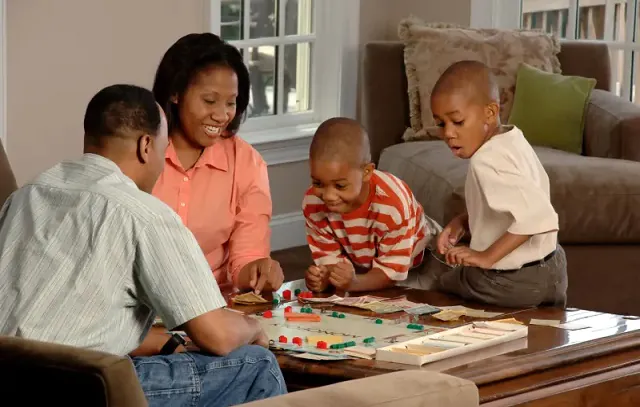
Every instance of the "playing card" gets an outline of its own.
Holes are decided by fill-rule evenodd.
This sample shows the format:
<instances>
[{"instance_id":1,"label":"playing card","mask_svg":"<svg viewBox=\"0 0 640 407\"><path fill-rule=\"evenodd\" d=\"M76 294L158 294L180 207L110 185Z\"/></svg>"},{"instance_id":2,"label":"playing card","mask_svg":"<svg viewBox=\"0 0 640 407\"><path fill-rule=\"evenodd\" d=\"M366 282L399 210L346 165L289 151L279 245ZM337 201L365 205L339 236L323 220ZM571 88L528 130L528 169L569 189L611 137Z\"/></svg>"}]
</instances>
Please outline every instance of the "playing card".
<instances>
[{"instance_id":1,"label":"playing card","mask_svg":"<svg viewBox=\"0 0 640 407\"><path fill-rule=\"evenodd\" d=\"M424 315L433 314L438 312L441 310L438 308L427 304L423 304L411 308L405 309L405 313L406 312L412 315Z\"/></svg>"},{"instance_id":2,"label":"playing card","mask_svg":"<svg viewBox=\"0 0 640 407\"><path fill-rule=\"evenodd\" d=\"M256 294L252 292L248 292L243 294L237 295L231 299L235 304L246 305L258 304L265 303L269 302L261 296Z\"/></svg>"}]
</instances>

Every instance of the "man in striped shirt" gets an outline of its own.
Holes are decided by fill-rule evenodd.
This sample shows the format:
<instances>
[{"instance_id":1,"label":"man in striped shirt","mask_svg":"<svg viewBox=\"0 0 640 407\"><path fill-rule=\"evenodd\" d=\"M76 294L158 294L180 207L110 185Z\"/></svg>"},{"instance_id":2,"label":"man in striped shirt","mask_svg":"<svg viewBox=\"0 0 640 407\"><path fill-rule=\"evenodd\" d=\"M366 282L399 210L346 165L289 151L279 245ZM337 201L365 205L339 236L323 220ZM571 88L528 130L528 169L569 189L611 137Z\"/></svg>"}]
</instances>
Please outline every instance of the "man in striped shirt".
<instances>
[{"instance_id":1,"label":"man in striped shirt","mask_svg":"<svg viewBox=\"0 0 640 407\"><path fill-rule=\"evenodd\" d=\"M435 244L435 237L441 230L441 226L426 216L422 208L407 185L392 174L376 170L371 160L368 136L359 124L353 120L344 118L332 118L321 124L314 136L310 150L310 170L313 184L306 193L303 202L303 211L306 221L307 239L315 264L308 269L306 275L307 286L314 291L323 291L331 285L344 291L367 291L385 288L407 279L408 270L421 265L427 245ZM367 273L356 274L356 268L364 269Z\"/></svg>"},{"instance_id":2,"label":"man in striped shirt","mask_svg":"<svg viewBox=\"0 0 640 407\"><path fill-rule=\"evenodd\" d=\"M113 85L98 92L89 103L85 115L85 154L79 159L58 164L15 192L0 210L0 334L87 348L122 355L130 355L150 406L207 405L228 406L285 393L286 389L276 360L267 349L268 339L257 321L228 310L208 264L194 237L171 208L149 194L163 167L168 138L166 118L149 90L130 85ZM169 329L184 330L203 353L187 352L178 339L150 327L157 313Z\"/></svg>"}]
</instances>

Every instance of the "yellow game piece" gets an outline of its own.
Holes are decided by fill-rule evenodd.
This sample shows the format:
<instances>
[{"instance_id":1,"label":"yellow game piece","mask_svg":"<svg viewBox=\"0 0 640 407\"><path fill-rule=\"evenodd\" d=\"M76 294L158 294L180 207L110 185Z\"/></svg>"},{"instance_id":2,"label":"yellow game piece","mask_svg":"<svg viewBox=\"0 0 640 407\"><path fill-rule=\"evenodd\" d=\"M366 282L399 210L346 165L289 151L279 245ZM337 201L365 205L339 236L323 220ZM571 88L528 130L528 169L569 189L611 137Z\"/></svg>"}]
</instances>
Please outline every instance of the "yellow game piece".
<instances>
[{"instance_id":1,"label":"yellow game piece","mask_svg":"<svg viewBox=\"0 0 640 407\"><path fill-rule=\"evenodd\" d=\"M313 336L307 336L306 339L309 344L313 346L316 346L318 341L323 341L329 345L334 344L343 343L344 341L342 336L334 335L317 335Z\"/></svg>"}]
</instances>

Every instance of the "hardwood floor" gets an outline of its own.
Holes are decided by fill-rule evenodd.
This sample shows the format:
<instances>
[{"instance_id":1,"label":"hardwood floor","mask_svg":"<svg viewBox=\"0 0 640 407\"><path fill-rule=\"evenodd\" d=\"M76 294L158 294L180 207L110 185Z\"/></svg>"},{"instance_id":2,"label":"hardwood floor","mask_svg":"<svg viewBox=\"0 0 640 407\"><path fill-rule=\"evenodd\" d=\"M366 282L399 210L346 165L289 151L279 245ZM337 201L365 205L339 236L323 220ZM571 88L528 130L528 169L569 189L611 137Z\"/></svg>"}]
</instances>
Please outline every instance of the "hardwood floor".
<instances>
[{"instance_id":1,"label":"hardwood floor","mask_svg":"<svg viewBox=\"0 0 640 407\"><path fill-rule=\"evenodd\" d=\"M271 254L272 258L280 263L285 276L285 281L290 281L304 278L304 272L312 263L311 253L307 245L304 246L296 247L273 252Z\"/></svg>"}]
</instances>

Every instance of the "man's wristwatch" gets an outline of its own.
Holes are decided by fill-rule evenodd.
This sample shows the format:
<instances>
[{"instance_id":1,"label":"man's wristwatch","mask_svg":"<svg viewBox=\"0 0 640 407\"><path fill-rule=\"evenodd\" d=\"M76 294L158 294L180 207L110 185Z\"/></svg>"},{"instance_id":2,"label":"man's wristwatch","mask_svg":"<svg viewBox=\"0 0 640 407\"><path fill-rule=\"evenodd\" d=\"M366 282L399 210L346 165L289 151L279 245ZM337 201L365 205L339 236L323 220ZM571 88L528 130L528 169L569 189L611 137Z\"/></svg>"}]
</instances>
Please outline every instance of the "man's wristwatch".
<instances>
[{"instance_id":1,"label":"man's wristwatch","mask_svg":"<svg viewBox=\"0 0 640 407\"><path fill-rule=\"evenodd\" d=\"M174 332L167 342L162 348L160 352L161 355L168 355L174 353L177 348L181 345L183 346L187 343L185 339L180 335Z\"/></svg>"}]
</instances>

